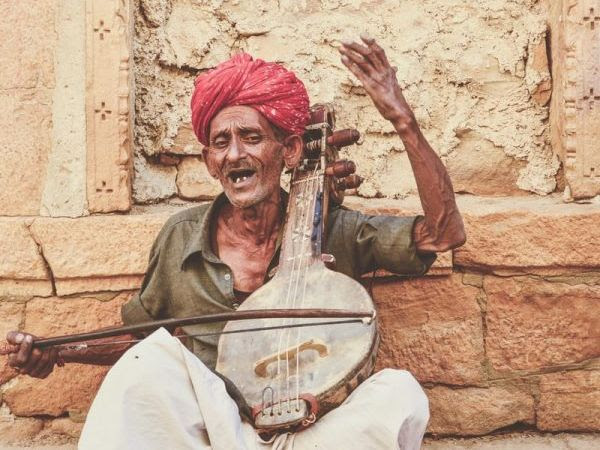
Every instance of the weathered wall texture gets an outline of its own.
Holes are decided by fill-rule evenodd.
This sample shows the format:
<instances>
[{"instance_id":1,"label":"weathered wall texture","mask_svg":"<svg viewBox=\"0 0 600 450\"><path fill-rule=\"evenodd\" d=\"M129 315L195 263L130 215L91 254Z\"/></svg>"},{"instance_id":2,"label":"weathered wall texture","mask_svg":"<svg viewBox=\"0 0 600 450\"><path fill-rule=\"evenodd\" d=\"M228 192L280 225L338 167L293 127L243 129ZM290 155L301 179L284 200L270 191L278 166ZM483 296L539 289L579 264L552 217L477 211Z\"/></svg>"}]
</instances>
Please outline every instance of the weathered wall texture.
<instances>
[{"instance_id":1,"label":"weathered wall texture","mask_svg":"<svg viewBox=\"0 0 600 450\"><path fill-rule=\"evenodd\" d=\"M0 169L0 336L19 328L43 336L89 330L119 323L119 307L139 288L153 239L169 216L187 206L177 199L150 206L132 205L175 197L194 200L214 197L220 190L207 174L188 121L188 101L194 77L238 49L283 62L300 74L315 101L331 101L337 106L339 127L356 126L364 132L361 145L350 151L368 180L359 191L365 197L384 196L378 200L347 196L346 206L375 214L405 215L421 212L417 196L408 194L414 189L410 168L400 144L338 61L336 42L364 30L381 40L399 69L398 75L429 139L445 160L457 191L478 194L457 196L469 238L465 246L441 256L426 278L402 279L379 273L373 287L383 332L378 367L408 368L425 387L431 404L430 434L458 436L483 435L501 430L600 431L600 343L600 201L564 204L559 195L538 196L569 185L568 200L594 196L598 149L589 130L599 129L598 116L583 107L583 96L572 103L565 87L596 81L600 63L581 50L566 74L560 58L582 44L576 37L600 27L580 31L600 9L600 0L558 0L551 2L502 0L308 1L76 0L0 2L0 100L4 113L0 119L0 147L4 159ZM41 382L19 375L0 357L0 444L76 438L106 368L68 365ZM553 83L548 73L547 41L552 41ZM568 34L565 17L577 27L578 33ZM130 122L134 92L137 122ZM130 192L132 161L135 165L134 192ZM135 159L130 142L135 130ZM553 110L550 118L548 104L551 91ZM130 82L135 70L135 93Z\"/></svg>"},{"instance_id":2,"label":"weathered wall texture","mask_svg":"<svg viewBox=\"0 0 600 450\"><path fill-rule=\"evenodd\" d=\"M600 59L600 2L593 0L580 0L576 1L557 1L551 3L552 45L554 50L553 67L554 88L552 97L551 132L555 151L563 162L567 187L565 191L565 199L575 199L588 198L600 194L600 153L598 145L600 137L600 128L596 125L600 117L600 68L597 63Z\"/></svg>"},{"instance_id":3,"label":"weathered wall texture","mask_svg":"<svg viewBox=\"0 0 600 450\"><path fill-rule=\"evenodd\" d=\"M189 177L190 162L200 150L189 127L189 100L195 75L228 58L235 51L246 50L256 57L283 62L303 79L313 102L332 102L337 106L339 126L355 126L364 133L362 144L350 154L367 180L359 190L361 196L398 198L414 191L414 182L402 146L388 123L382 120L357 82L340 63L336 47L340 40L365 31L379 40L398 69L398 77L426 135L448 166L456 191L485 195L546 194L555 190L559 164L549 145L548 108L551 86L546 49L546 4L535 0L507 1L487 0L474 3L461 0L345 1L268 1L262 2L170 0L140 1L136 23L136 166L135 197L138 202L148 202L175 195L194 199L209 194L193 187L196 181ZM179 155L175 158L159 158L166 154Z\"/></svg>"}]
</instances>

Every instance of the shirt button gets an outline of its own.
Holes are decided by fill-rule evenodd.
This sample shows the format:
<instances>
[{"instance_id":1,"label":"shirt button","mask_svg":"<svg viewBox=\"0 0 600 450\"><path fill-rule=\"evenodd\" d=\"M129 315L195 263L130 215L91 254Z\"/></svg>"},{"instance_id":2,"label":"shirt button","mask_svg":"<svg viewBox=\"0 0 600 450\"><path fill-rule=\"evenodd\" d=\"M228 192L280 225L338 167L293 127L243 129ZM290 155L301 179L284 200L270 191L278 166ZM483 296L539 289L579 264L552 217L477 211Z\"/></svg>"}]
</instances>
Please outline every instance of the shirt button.
<instances>
[{"instance_id":1,"label":"shirt button","mask_svg":"<svg viewBox=\"0 0 600 450\"><path fill-rule=\"evenodd\" d=\"M228 273L227 272L224 276L224 279L228 281L231 279L231 275Z\"/></svg>"}]
</instances>

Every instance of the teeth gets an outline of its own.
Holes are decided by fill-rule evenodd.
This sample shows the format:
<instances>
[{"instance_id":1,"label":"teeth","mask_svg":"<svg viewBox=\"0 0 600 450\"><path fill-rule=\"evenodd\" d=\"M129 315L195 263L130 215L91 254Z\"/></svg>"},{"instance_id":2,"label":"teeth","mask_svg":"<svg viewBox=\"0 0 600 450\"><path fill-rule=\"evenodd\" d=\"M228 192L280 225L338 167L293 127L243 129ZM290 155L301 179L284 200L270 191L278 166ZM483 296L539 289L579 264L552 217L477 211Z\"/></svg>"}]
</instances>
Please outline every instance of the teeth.
<instances>
[{"instance_id":1,"label":"teeth","mask_svg":"<svg viewBox=\"0 0 600 450\"><path fill-rule=\"evenodd\" d=\"M242 182L248 179L248 176L243 176L241 177L235 177L233 180L234 184L236 184L240 182Z\"/></svg>"}]
</instances>

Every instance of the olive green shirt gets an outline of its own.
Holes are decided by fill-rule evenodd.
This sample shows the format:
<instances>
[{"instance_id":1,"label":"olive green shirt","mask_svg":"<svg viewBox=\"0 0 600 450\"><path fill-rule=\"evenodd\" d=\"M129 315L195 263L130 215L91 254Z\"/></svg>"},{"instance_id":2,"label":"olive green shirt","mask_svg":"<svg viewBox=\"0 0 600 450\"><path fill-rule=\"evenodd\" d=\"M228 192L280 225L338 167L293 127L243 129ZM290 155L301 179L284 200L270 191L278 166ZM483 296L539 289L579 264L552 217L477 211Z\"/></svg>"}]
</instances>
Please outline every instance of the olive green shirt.
<instances>
[{"instance_id":1,"label":"olive green shirt","mask_svg":"<svg viewBox=\"0 0 600 450\"><path fill-rule=\"evenodd\" d=\"M131 300L122 307L122 319L125 324L230 311L237 308L232 270L213 252L211 241L211 227L221 206L227 202L226 196L222 194L211 203L189 208L170 217L158 235L151 249L148 268L140 290ZM336 270L355 278L379 268L403 275L423 275L435 259L435 254L418 254L413 241L413 229L416 217L371 216L341 207L335 207L330 210L327 224L325 253L333 254L336 259ZM218 336L194 338L190 345L192 351L209 367L214 367L216 360L216 347ZM218 332L222 329L223 323L197 326L183 327L187 334ZM272 276L277 267L281 240L281 235L266 275L265 282ZM282 214L287 202L287 194L283 193Z\"/></svg>"}]
</instances>

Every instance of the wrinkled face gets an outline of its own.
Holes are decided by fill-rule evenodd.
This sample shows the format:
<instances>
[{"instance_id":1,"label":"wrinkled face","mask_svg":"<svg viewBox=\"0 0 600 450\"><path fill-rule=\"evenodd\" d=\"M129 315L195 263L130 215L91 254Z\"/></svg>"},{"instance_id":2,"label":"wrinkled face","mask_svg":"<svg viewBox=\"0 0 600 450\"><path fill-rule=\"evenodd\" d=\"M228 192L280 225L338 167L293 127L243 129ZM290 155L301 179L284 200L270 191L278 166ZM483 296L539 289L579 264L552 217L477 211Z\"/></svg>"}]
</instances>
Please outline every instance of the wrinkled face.
<instances>
[{"instance_id":1,"label":"wrinkled face","mask_svg":"<svg viewBox=\"0 0 600 450\"><path fill-rule=\"evenodd\" d=\"M211 175L220 181L226 195L233 206L240 208L246 208L257 204L271 196L275 190L279 190L281 173L284 165L283 144L278 141L273 128L264 116L254 109L246 106L232 106L223 109L211 120L209 145L203 152L207 167Z\"/></svg>"}]
</instances>

